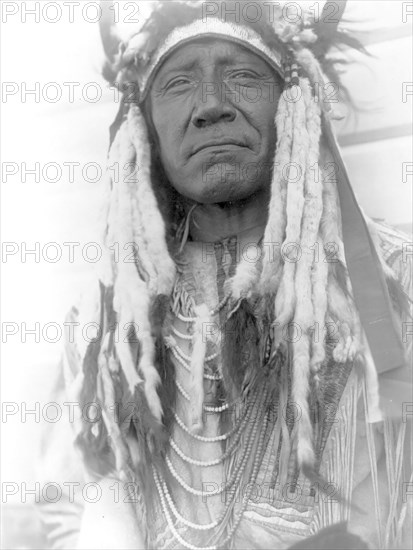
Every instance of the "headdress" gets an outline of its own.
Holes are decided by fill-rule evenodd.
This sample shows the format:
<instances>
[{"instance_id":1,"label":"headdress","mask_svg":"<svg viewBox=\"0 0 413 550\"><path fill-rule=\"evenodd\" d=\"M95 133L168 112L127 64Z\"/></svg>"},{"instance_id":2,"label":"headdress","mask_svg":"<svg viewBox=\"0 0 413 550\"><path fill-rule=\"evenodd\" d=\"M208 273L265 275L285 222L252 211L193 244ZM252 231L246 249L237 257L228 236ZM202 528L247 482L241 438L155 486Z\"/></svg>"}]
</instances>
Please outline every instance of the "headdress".
<instances>
[{"instance_id":1,"label":"headdress","mask_svg":"<svg viewBox=\"0 0 413 550\"><path fill-rule=\"evenodd\" d=\"M321 262L309 253L298 262L275 251L274 258L264 254L262 262L252 265L241 262L228 285L234 303L262 297L262 314L271 324L271 356L276 356L281 347L281 330L292 320L300 326L303 336L292 347L292 397L302 411L297 437L297 454L299 465L313 467L315 459L308 400L310 383L319 388L321 366L326 358L326 343L311 341L310 332L315 323L323 327L329 322L335 322L340 338L332 352L335 363L344 365L361 358L369 347L374 363L366 361L372 397L371 404L377 406L379 373L406 380L404 355L391 300L396 283L394 275L386 268L351 188L331 125L334 113L328 98L328 82L340 83L338 66L331 54L334 47L359 45L356 40L337 28L346 2L332 3L340 12L330 19L328 5L319 16L308 7L296 17L286 14L279 2L255 2L260 15L241 12L251 2L158 1L151 15L138 32L125 41L117 40L110 27L110 9L106 1L102 29L107 57L104 76L124 91L122 104L111 130L109 165L139 167L139 177L131 170L126 183L111 180L108 190L105 236L108 249L115 243L136 243L134 262L109 260L101 277L102 304L114 303L103 310L117 316L120 326L130 325L137 344L138 369L130 341L114 343L110 332L103 333L90 350L85 365L92 354L104 380L124 378L137 404L143 438L162 421L162 397L166 380L156 364L161 354L161 327L167 300L173 291L176 271L169 220L162 203L162 191L154 184L148 131L142 106L156 72L168 55L185 43L203 36L228 40L241 44L266 60L286 83L276 114L277 141L272 178L269 214L263 242L298 243L304 252L320 242ZM124 467L128 444L123 441L119 426L112 422L107 428L117 445L115 455L117 469ZM284 169L291 162L301 167L298 177L288 175ZM108 361L115 346L121 372ZM94 398L95 381L83 397ZM380 382L381 406L384 402L386 386ZM110 322L102 317L102 324L107 328ZM329 264L331 254L338 260Z\"/></svg>"}]
</instances>

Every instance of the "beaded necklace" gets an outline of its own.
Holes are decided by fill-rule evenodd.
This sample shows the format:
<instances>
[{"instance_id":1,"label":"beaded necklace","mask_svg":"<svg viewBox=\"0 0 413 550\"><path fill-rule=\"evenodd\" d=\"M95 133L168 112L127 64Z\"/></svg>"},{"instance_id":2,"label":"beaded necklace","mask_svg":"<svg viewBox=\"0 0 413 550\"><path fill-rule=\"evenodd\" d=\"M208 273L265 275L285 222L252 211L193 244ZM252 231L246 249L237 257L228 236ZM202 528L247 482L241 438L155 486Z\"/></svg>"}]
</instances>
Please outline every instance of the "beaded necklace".
<instances>
[{"instance_id":1,"label":"beaded necklace","mask_svg":"<svg viewBox=\"0 0 413 550\"><path fill-rule=\"evenodd\" d=\"M196 468L206 468L221 464L235 455L240 449L240 442L243 441L241 458L226 481L221 487L208 492L192 487L183 480L176 470L169 455L165 457L166 465L171 475L183 489L191 495L204 498L218 495L225 492L228 497L223 511L217 519L207 524L194 523L183 516L178 510L163 475L153 466L153 474L162 509L172 534L181 545L189 550L214 550L223 546L232 538L246 509L262 458L265 433L269 415L259 407L258 401L265 402L267 395L265 388L258 400L258 392L246 403L242 414L231 430L223 434L211 437L202 436L191 431L174 410L173 415L177 425L188 436L203 443L212 443L220 441L230 440L228 447L219 458L206 461L198 460L185 454L174 439L170 437L170 450L176 457ZM228 523L229 516L234 505L239 484L246 471L247 465L250 459L256 443L256 451L249 480L247 493L244 495L241 507L231 523L232 527L224 538L219 541ZM198 547L184 539L177 530L176 523L180 523L195 531L206 531L217 528L217 533L210 536L216 540L214 545ZM189 373L191 372L190 356L181 349L176 339L171 334L165 338L166 347L176 360L177 364L181 366ZM232 402L216 406L203 404L203 410L218 415L242 400L237 399ZM217 306L210 311L211 316L216 315L227 304L230 296L226 295ZM187 323L194 323L196 318L174 311L175 316L180 320ZM182 333L173 326L171 332L177 337L183 340L191 340L193 335ZM176 382L177 391L188 402L190 397L177 379ZM204 373L204 378L216 382L222 380L221 375ZM204 364L218 358L218 353L213 353L205 357Z\"/></svg>"},{"instance_id":2,"label":"beaded necklace","mask_svg":"<svg viewBox=\"0 0 413 550\"><path fill-rule=\"evenodd\" d=\"M170 513L180 522L187 527L196 531L205 531L213 529L219 530L216 536L212 535L211 538L219 539L221 531L226 527L228 520L228 514L233 506L236 498L236 491L246 466L251 454L258 430L257 429L258 419L254 424L254 437L250 437L246 446L243 458L231 485L226 484L226 489L229 489L229 497L224 509L219 518L212 522L207 524L200 524L192 522L182 516L177 509L166 483L153 465L153 471L155 483L160 500L162 509L170 529L176 539L181 545L189 550L216 550L224 547L232 538L241 521L247 506L253 490L263 456L265 435L268 422L268 411L263 416L263 421L258 438L258 443L246 494L243 496L242 505L235 517L231 528L227 534L221 541L209 546L197 546L185 540L177 530ZM206 493L201 492L202 497L211 496L219 493L215 492ZM184 489L192 489L184 484Z\"/></svg>"}]
</instances>

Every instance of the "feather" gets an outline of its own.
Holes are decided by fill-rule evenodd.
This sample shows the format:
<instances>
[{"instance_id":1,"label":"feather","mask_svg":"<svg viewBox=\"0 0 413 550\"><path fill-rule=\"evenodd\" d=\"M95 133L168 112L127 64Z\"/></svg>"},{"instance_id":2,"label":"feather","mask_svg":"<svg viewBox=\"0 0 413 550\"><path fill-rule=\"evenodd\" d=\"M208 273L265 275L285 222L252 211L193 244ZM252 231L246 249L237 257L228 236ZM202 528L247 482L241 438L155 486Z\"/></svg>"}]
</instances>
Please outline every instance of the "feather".
<instances>
[{"instance_id":1,"label":"feather","mask_svg":"<svg viewBox=\"0 0 413 550\"><path fill-rule=\"evenodd\" d=\"M334 524L322 529L315 534L300 541L289 547L289 550L329 550L333 549L338 550L367 550L369 547L360 537L348 531L347 525L346 521L341 523Z\"/></svg>"},{"instance_id":2,"label":"feather","mask_svg":"<svg viewBox=\"0 0 413 550\"><path fill-rule=\"evenodd\" d=\"M222 360L225 367L223 370L224 386L229 395L232 401L240 392L248 371L252 372L257 369L259 358L258 352L259 336L257 322L251 306L247 300L244 299L239 302L239 307L227 320L223 328L222 349Z\"/></svg>"}]
</instances>

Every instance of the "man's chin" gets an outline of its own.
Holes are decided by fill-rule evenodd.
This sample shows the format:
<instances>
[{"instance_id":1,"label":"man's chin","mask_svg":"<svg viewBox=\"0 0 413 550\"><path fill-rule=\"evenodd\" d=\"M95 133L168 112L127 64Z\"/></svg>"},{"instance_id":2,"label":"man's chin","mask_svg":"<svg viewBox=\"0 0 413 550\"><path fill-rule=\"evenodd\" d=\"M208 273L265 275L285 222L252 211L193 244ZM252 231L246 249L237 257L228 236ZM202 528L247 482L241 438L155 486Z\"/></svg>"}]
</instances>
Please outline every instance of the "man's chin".
<instances>
[{"instance_id":1,"label":"man's chin","mask_svg":"<svg viewBox=\"0 0 413 550\"><path fill-rule=\"evenodd\" d=\"M211 161L202 165L201 174L202 183L206 186L231 185L242 187L255 186L256 182L262 180L263 176L263 166L255 162L223 162Z\"/></svg>"},{"instance_id":2,"label":"man's chin","mask_svg":"<svg viewBox=\"0 0 413 550\"><path fill-rule=\"evenodd\" d=\"M187 196L198 203L207 204L233 202L243 200L254 194L262 185L258 182L248 182L230 177L226 178L216 177L218 178L211 178L207 181L199 181L191 189Z\"/></svg>"}]
</instances>

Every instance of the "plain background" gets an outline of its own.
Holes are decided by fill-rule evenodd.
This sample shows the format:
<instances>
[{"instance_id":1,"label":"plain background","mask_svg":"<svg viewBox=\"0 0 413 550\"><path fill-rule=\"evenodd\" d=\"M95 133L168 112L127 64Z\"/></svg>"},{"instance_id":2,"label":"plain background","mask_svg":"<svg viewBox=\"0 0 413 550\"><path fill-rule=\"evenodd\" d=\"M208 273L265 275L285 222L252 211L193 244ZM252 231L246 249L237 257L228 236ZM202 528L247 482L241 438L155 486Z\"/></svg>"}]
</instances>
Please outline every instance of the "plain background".
<instances>
[{"instance_id":1,"label":"plain background","mask_svg":"<svg viewBox=\"0 0 413 550\"><path fill-rule=\"evenodd\" d=\"M98 222L101 199L101 182L93 183L84 180L81 170L85 164L93 162L104 168L108 139L108 128L119 107L100 75L103 56L97 24L87 22L76 12L74 24L64 20L57 23L35 22L29 15L25 24L18 15L9 18L1 30L1 80L18 84L19 93L2 99L1 162L27 163L29 169L35 162L48 163L78 162L81 166L75 169L75 181L70 183L67 170L57 182L36 181L28 174L26 183L22 183L20 172L2 183L2 241L16 243L20 252L2 262L2 323L18 323L20 332L2 344L2 400L33 408L35 402L45 403L50 400L49 392L63 342L49 343L42 338L36 343L32 335L22 344L20 326L24 321L30 329L37 321L41 327L50 322L60 323L82 287L93 275L93 265L76 252L74 262L70 263L64 242L79 242L78 252L86 243L99 241ZM410 134L412 115L412 95L403 102L403 83L412 83L412 15L403 23L403 1L361 1L347 3L346 17L357 22L357 27L365 30L371 58L355 56L356 63L348 69L345 82L363 111L340 126L340 139L353 186L361 204L368 215L386 220L407 230L412 224L412 176L403 179L403 163L411 162L412 138ZM32 415L23 423L19 413L2 422L1 464L3 481L34 483L33 465L41 426ZM66 88L60 101L53 103L42 100L37 103L31 95L23 103L21 93L24 84L33 89L37 81L42 91L49 82L78 82L75 102L70 102ZM24 244L31 249L39 241L41 250L47 243L57 242L63 250L63 259L54 263L28 255L23 262L20 253ZM87 100L79 92L90 83L97 83L103 93L101 99L95 103ZM16 511L21 507L21 494L7 500ZM142 16L150 2L141 2Z\"/></svg>"}]
</instances>

